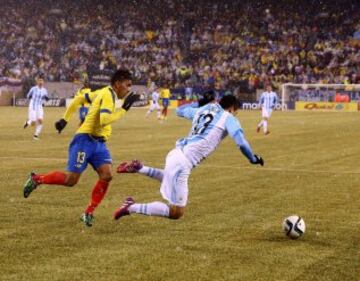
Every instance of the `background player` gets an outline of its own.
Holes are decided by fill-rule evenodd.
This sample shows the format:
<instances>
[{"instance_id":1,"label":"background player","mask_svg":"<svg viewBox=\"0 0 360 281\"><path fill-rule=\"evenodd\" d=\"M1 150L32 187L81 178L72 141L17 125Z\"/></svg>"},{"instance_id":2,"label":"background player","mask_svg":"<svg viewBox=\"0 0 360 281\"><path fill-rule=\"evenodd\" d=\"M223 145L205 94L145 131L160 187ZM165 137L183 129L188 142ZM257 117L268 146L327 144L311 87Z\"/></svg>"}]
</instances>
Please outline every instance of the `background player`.
<instances>
[{"instance_id":1,"label":"background player","mask_svg":"<svg viewBox=\"0 0 360 281\"><path fill-rule=\"evenodd\" d=\"M260 132L261 127L263 127L263 131L265 135L269 134L270 132L268 128L268 123L270 119L272 112L276 105L278 101L278 98L275 92L272 91L272 87L270 84L266 86L266 91L261 94L259 102L259 106L262 112L262 119L257 126L257 132Z\"/></svg>"},{"instance_id":2,"label":"background player","mask_svg":"<svg viewBox=\"0 0 360 281\"><path fill-rule=\"evenodd\" d=\"M152 98L152 103L149 110L147 111L146 116L147 117L149 116L151 112L153 112L156 108L157 112L157 119L160 119L161 115L161 108L159 104L159 99L160 95L158 90L160 89L158 88L156 88L152 93L151 100Z\"/></svg>"},{"instance_id":3,"label":"background player","mask_svg":"<svg viewBox=\"0 0 360 281\"><path fill-rule=\"evenodd\" d=\"M71 103L69 105L64 114L62 118L56 122L55 123L55 127L59 134L61 133L61 132L66 126L74 112L79 108L79 111L80 125L83 123L88 112L89 108L99 92L98 91L92 92L88 85L90 83L86 80L84 80L84 87L78 91Z\"/></svg>"},{"instance_id":4,"label":"background player","mask_svg":"<svg viewBox=\"0 0 360 281\"><path fill-rule=\"evenodd\" d=\"M139 96L132 93L128 94L132 84L132 77L130 71L119 69L113 76L111 80L111 85L89 94L93 101L88 114L84 122L77 131L69 147L69 155L67 168L68 172L54 171L47 174L39 174L31 173L24 187L24 197L26 198L41 184L45 184L69 186L74 186L79 180L82 173L86 168L89 163L98 174L99 178L93 189L90 201L81 219L88 226L92 226L93 220L93 213L95 209L101 202L105 195L112 177L112 161L110 153L106 146L106 142L111 134L111 124L123 116L135 101L139 99ZM120 110L115 111L115 103L117 98L123 98L127 95ZM58 121L56 125L58 130L61 129L61 125Z\"/></svg>"},{"instance_id":5,"label":"background player","mask_svg":"<svg viewBox=\"0 0 360 281\"><path fill-rule=\"evenodd\" d=\"M84 92L76 95L66 110L62 118L56 122L55 123L55 127L59 134L62 132L62 131L66 126L74 112L79 108L80 118L81 120L81 115L84 114L83 116L83 120L80 125L82 124L85 119L86 116L89 108L86 108L86 113L84 109L82 112L82 109L84 104L88 104L90 106L93 101L94 101L96 97L99 92L97 91L93 92L89 91L91 92Z\"/></svg>"},{"instance_id":6,"label":"background player","mask_svg":"<svg viewBox=\"0 0 360 281\"><path fill-rule=\"evenodd\" d=\"M91 91L90 84L87 76L85 75L83 78L83 87L77 91L75 97L79 96L83 96L85 97L84 101L80 104L79 113L80 125L83 123L88 112L89 108L91 104L91 100L89 99L89 95L88 95Z\"/></svg>"},{"instance_id":7,"label":"background player","mask_svg":"<svg viewBox=\"0 0 360 281\"><path fill-rule=\"evenodd\" d=\"M41 132L44 114L43 107L43 100L49 100L47 91L44 87L44 79L40 74L36 79L37 85L32 87L27 95L27 99L29 99L28 119L24 125L24 129L30 125L32 126L36 125L34 134L32 139L38 140Z\"/></svg>"},{"instance_id":8,"label":"background player","mask_svg":"<svg viewBox=\"0 0 360 281\"><path fill-rule=\"evenodd\" d=\"M163 108L162 113L161 119L165 120L167 119L167 115L170 98L171 92L170 94L170 89L169 89L167 84L164 84L164 85L161 90L161 95Z\"/></svg>"},{"instance_id":9,"label":"background player","mask_svg":"<svg viewBox=\"0 0 360 281\"><path fill-rule=\"evenodd\" d=\"M237 110L238 102L235 97L231 95L227 95L222 98L219 103L213 101L202 107L194 109L193 105L185 105L177 109L177 115L193 121L191 130L188 136L177 141L176 148L170 151L167 156L164 170L144 166L138 161L134 161L120 164L117 171L119 173L138 172L159 180L161 183L160 191L163 198L169 202L169 205L162 202L155 202L144 204L135 203L134 199L130 197L125 200L122 205L114 214L114 219L118 219L126 215L133 213L165 217L173 219L178 219L183 215L188 197L188 179L192 169L215 150L225 136L229 134L235 141L242 153L249 159L250 163L263 165L264 163L262 158L254 154L245 138L239 122L234 116Z\"/></svg>"}]
</instances>

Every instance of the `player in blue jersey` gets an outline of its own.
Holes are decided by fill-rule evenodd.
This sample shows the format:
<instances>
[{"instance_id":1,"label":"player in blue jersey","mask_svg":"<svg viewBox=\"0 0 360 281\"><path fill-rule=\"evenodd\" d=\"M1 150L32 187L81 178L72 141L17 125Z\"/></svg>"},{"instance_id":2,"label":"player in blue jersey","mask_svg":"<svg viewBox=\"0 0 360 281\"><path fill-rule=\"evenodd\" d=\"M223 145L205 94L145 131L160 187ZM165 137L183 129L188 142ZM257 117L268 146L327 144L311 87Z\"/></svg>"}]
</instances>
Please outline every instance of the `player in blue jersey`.
<instances>
[{"instance_id":1,"label":"player in blue jersey","mask_svg":"<svg viewBox=\"0 0 360 281\"><path fill-rule=\"evenodd\" d=\"M151 98L152 102L149 109L146 114L146 117L149 117L150 113L154 111L156 108L157 112L157 119L160 119L161 115L161 108L159 104L160 93L159 92L157 87L152 93Z\"/></svg>"},{"instance_id":2,"label":"player in blue jersey","mask_svg":"<svg viewBox=\"0 0 360 281\"><path fill-rule=\"evenodd\" d=\"M30 100L29 104L28 119L25 123L23 127L25 130L29 125L34 126L35 124L35 132L32 139L38 140L42 129L43 118L44 114L43 109L43 104L44 100L49 100L47 91L44 87L44 79L40 74L36 79L37 85L32 87L28 93L26 98Z\"/></svg>"},{"instance_id":3,"label":"player in blue jersey","mask_svg":"<svg viewBox=\"0 0 360 281\"><path fill-rule=\"evenodd\" d=\"M269 134L270 132L268 128L268 124L273 110L278 102L278 98L275 92L272 91L272 87L270 84L266 86L266 91L262 93L260 97L259 104L259 106L262 112L262 119L257 126L257 132L260 132L261 127L263 127L263 131L265 135Z\"/></svg>"},{"instance_id":4,"label":"player in blue jersey","mask_svg":"<svg viewBox=\"0 0 360 281\"><path fill-rule=\"evenodd\" d=\"M114 212L114 219L118 219L126 215L134 213L153 216L159 216L174 219L182 217L187 203L188 195L188 179L192 169L198 165L216 149L225 136L230 135L234 140L240 150L250 163L263 165L264 161L261 157L254 154L244 135L243 131L238 120L234 116L238 107L238 102L235 97L231 95L227 95L222 98L218 104L212 97L212 101L198 109L194 104L181 106L177 110L177 115L193 121L192 126L189 136L179 139L176 143L176 147L168 153L164 170L144 166L140 161L134 160L130 162L121 163L117 170L118 173L130 173L137 172L148 176L158 180L161 182L160 192L168 204L159 201L143 204L136 203L132 197L127 198L119 208Z\"/></svg>"}]
</instances>

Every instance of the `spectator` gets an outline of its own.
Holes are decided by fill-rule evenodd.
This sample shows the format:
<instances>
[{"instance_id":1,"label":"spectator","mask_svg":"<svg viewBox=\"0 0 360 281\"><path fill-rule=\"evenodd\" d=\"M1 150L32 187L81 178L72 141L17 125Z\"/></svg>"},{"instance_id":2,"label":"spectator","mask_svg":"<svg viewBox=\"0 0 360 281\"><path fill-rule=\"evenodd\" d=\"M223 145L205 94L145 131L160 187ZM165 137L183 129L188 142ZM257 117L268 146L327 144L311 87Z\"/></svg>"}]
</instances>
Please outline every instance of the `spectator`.
<instances>
[{"instance_id":1,"label":"spectator","mask_svg":"<svg viewBox=\"0 0 360 281\"><path fill-rule=\"evenodd\" d=\"M156 82L164 81L172 87L185 86L188 81L194 86L198 84L232 89L240 86L247 91L252 91L272 81L278 84L286 82L309 83L359 83L360 54L358 41L359 27L359 17L357 0L345 0L336 4L307 0L273 1L267 0L259 2L237 0L214 3L208 0L190 1L157 0L129 1L110 0L103 4L100 0L91 1L81 0L77 1L31 0L19 2L4 0L0 22L0 73L4 76L31 78L38 73L45 73L47 81L73 81L82 73L91 70L113 70L121 66L131 69L138 83L145 83L149 79Z\"/></svg>"}]
</instances>

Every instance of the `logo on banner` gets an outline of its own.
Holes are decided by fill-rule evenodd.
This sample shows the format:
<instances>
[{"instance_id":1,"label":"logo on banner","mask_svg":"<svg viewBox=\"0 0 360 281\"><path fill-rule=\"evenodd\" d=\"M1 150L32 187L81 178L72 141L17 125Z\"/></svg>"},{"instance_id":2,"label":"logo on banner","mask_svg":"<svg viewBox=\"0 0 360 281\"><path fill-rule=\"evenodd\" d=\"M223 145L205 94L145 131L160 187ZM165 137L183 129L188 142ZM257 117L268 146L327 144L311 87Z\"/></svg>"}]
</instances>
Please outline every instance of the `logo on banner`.
<instances>
[{"instance_id":1,"label":"logo on banner","mask_svg":"<svg viewBox=\"0 0 360 281\"><path fill-rule=\"evenodd\" d=\"M260 109L260 107L258 103L243 103L242 105L242 109L247 110L256 110ZM287 109L287 105L285 103L283 107L280 103L278 103L276 104L274 109L276 110L280 110L284 109L285 110Z\"/></svg>"}]
</instances>

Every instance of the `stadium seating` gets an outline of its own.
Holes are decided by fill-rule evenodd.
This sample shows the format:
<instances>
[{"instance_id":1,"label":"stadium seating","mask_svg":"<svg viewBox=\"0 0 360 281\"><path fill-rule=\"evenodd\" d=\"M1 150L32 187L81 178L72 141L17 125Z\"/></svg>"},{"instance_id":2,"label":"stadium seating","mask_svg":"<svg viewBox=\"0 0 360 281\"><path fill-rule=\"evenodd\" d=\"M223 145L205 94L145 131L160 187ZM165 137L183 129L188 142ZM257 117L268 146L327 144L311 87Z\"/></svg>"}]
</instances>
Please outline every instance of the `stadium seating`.
<instances>
[{"instance_id":1,"label":"stadium seating","mask_svg":"<svg viewBox=\"0 0 360 281\"><path fill-rule=\"evenodd\" d=\"M211 1L162 1L158 0L130 1L71 1L31 0L22 2L4 1L0 23L0 76L28 78L42 71L48 81L73 81L79 79L82 73L94 70L111 70L121 66L131 69L139 83L146 83L150 80L160 83L165 80L172 87L191 85L217 84L218 87L232 89L239 86L245 91L253 91L269 81L276 84L287 82L306 83L360 83L360 54L357 36L359 29L359 15L356 11L356 1L346 0L335 4L323 4L319 9L317 1L309 1L306 6L297 1L224 1L218 4Z\"/></svg>"}]
</instances>

